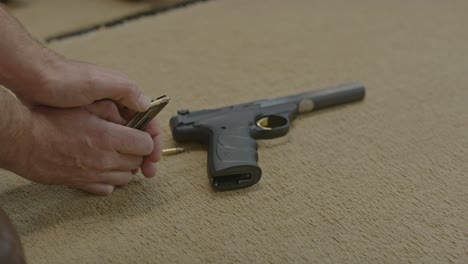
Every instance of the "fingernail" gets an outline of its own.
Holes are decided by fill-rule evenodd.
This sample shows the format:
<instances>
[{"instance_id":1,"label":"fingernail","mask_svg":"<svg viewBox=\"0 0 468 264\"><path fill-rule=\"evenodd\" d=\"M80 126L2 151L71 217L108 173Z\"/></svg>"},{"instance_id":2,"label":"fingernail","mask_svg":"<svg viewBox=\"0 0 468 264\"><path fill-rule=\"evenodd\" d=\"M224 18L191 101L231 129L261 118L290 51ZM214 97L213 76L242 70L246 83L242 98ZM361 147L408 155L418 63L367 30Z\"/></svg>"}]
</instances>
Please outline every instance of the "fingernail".
<instances>
[{"instance_id":1,"label":"fingernail","mask_svg":"<svg viewBox=\"0 0 468 264\"><path fill-rule=\"evenodd\" d=\"M144 93L141 93L139 98L138 101L140 109L139 108L140 112L146 111L149 108L151 103L151 99L143 94Z\"/></svg>"},{"instance_id":2,"label":"fingernail","mask_svg":"<svg viewBox=\"0 0 468 264\"><path fill-rule=\"evenodd\" d=\"M102 195L107 196L112 194L115 189L115 186L109 185L105 185L107 186L103 186L102 193Z\"/></svg>"}]
</instances>

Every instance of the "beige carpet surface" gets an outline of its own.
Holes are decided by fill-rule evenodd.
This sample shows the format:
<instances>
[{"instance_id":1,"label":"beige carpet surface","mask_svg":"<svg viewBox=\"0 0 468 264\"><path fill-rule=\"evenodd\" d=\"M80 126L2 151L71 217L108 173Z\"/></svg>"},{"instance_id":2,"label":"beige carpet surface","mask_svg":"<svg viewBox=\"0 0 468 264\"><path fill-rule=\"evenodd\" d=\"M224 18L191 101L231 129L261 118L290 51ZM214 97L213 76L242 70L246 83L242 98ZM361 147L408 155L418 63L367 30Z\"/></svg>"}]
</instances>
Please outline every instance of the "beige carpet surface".
<instances>
[{"instance_id":1,"label":"beige carpet surface","mask_svg":"<svg viewBox=\"0 0 468 264\"><path fill-rule=\"evenodd\" d=\"M263 177L257 186L244 190L220 193L211 190L206 173L207 148L197 144L182 145L191 150L180 155L165 157L158 165L160 175L150 180L139 177L127 187L119 189L110 197L95 197L72 189L31 184L9 173L1 172L0 203L18 227L30 263L466 263L468 243L468 33L468 1L351 1L302 1L220 0L202 3L109 29L54 43L50 47L67 56L119 69L129 73L149 96L168 95L173 99L162 114L165 147L179 145L171 139L168 123L170 117L180 108L198 109L228 105L302 92L354 80L362 81L367 86L367 96L363 102L301 116L295 120L288 135L279 139L259 142L259 163L263 170Z\"/></svg>"},{"instance_id":2,"label":"beige carpet surface","mask_svg":"<svg viewBox=\"0 0 468 264\"><path fill-rule=\"evenodd\" d=\"M192 0L83 0L79 1L73 0L12 0L8 5L9 9L25 26L34 36L41 40L77 31L102 24L144 11L165 8L182 3L189 2Z\"/></svg>"}]
</instances>

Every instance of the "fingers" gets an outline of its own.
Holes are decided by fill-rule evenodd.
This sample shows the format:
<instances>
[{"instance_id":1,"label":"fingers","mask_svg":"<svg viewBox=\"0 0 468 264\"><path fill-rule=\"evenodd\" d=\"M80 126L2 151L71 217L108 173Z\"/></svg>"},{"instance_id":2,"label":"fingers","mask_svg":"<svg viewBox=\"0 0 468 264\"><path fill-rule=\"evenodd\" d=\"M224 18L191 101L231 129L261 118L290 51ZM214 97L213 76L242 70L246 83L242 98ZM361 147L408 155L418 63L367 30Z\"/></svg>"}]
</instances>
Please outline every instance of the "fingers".
<instances>
[{"instance_id":1,"label":"fingers","mask_svg":"<svg viewBox=\"0 0 468 264\"><path fill-rule=\"evenodd\" d=\"M146 158L148 159L154 163L156 163L160 161L162 154L162 138L160 135L156 135L158 136L153 137L153 143L154 145L152 153L145 157L146 160Z\"/></svg>"},{"instance_id":2,"label":"fingers","mask_svg":"<svg viewBox=\"0 0 468 264\"><path fill-rule=\"evenodd\" d=\"M141 166L141 170L144 176L148 178L155 176L157 171L154 163L158 163L161 158L162 152L162 140L160 124L158 118L155 118L149 123L147 129L146 127L146 132L152 136L153 144L153 151L149 155L145 157Z\"/></svg>"},{"instance_id":3,"label":"fingers","mask_svg":"<svg viewBox=\"0 0 468 264\"><path fill-rule=\"evenodd\" d=\"M155 137L156 136L161 135L161 129L159 119L160 118L156 117L149 123L148 124L145 130L145 131L151 135L151 137Z\"/></svg>"},{"instance_id":4,"label":"fingers","mask_svg":"<svg viewBox=\"0 0 468 264\"><path fill-rule=\"evenodd\" d=\"M149 97L145 96L135 83L126 76L120 73L105 69L95 65L81 63L81 66L87 68L84 70L88 71L88 80L85 85L81 86L81 91L83 96L93 101L104 99L110 99L138 112L142 112L149 108L151 101Z\"/></svg>"},{"instance_id":5,"label":"fingers","mask_svg":"<svg viewBox=\"0 0 468 264\"><path fill-rule=\"evenodd\" d=\"M116 186L123 186L129 184L133 177L133 174L129 171L111 171L109 172L105 172L100 174L96 179L97 180L101 183Z\"/></svg>"},{"instance_id":6,"label":"fingers","mask_svg":"<svg viewBox=\"0 0 468 264\"><path fill-rule=\"evenodd\" d=\"M136 170L140 167L143 162L143 157L141 156L132 155L124 154L120 154L116 160L115 161L114 166L111 167L112 170L127 171L131 171Z\"/></svg>"},{"instance_id":7,"label":"fingers","mask_svg":"<svg viewBox=\"0 0 468 264\"><path fill-rule=\"evenodd\" d=\"M111 123L109 123L110 128L109 131L112 144L115 150L122 154L128 154L133 155L144 156L148 155L153 152L154 144L153 140L149 134L145 132L131 128Z\"/></svg>"},{"instance_id":8,"label":"fingers","mask_svg":"<svg viewBox=\"0 0 468 264\"><path fill-rule=\"evenodd\" d=\"M117 168L123 170L130 169L132 174L138 173L138 167L132 167L137 161L140 167L142 172L145 177L153 177L156 173L156 169L153 163L157 162L161 159L162 151L162 141L160 124L158 118L154 118L148 125L145 132L144 132L126 127L118 126L111 126L115 133L113 137L114 139L115 148L119 153L124 154L131 159L127 164L129 166L123 166ZM125 116L126 114L128 119L135 112L124 107L119 107L120 115ZM139 160L135 160L136 155L145 156Z\"/></svg>"},{"instance_id":9,"label":"fingers","mask_svg":"<svg viewBox=\"0 0 468 264\"><path fill-rule=\"evenodd\" d=\"M156 174L157 170L154 164L148 159L144 159L144 160L141 166L141 170L144 176L148 178L154 177Z\"/></svg>"},{"instance_id":10,"label":"fingers","mask_svg":"<svg viewBox=\"0 0 468 264\"><path fill-rule=\"evenodd\" d=\"M124 125L128 122L123 118L121 117L118 109L116 104L113 102L109 100L101 100L93 103L84 107L87 111L107 121L115 123L122 125Z\"/></svg>"},{"instance_id":11,"label":"fingers","mask_svg":"<svg viewBox=\"0 0 468 264\"><path fill-rule=\"evenodd\" d=\"M111 194L114 190L116 186L123 186L129 184L132 179L132 173L129 171L114 171L110 172L104 173L99 176L97 180L102 181L97 183L87 183L76 186L76 188L92 193L96 195L106 196Z\"/></svg>"},{"instance_id":12,"label":"fingers","mask_svg":"<svg viewBox=\"0 0 468 264\"><path fill-rule=\"evenodd\" d=\"M97 195L103 196L107 196L111 194L114 191L115 187L116 186L111 185L98 183L94 183L76 187L87 192Z\"/></svg>"},{"instance_id":13,"label":"fingers","mask_svg":"<svg viewBox=\"0 0 468 264\"><path fill-rule=\"evenodd\" d=\"M154 147L152 153L147 156L151 161L155 163L159 161L161 157L162 151L162 140L160 123L158 118L156 117L149 123L146 129L146 132L150 134L153 140Z\"/></svg>"},{"instance_id":14,"label":"fingers","mask_svg":"<svg viewBox=\"0 0 468 264\"><path fill-rule=\"evenodd\" d=\"M162 151L160 139L162 137L158 136L153 137L154 143L154 149L152 153L144 158L142 163L141 166L141 170L144 176L148 178L154 177L155 176L157 171L154 163L156 163L160 160Z\"/></svg>"},{"instance_id":15,"label":"fingers","mask_svg":"<svg viewBox=\"0 0 468 264\"><path fill-rule=\"evenodd\" d=\"M105 172L100 174L95 177L95 182L88 183L84 183L76 185L76 188L98 195L106 196L111 194L114 190L116 186L122 186L126 185L132 181L133 175L130 171L111 171L109 172Z\"/></svg>"},{"instance_id":16,"label":"fingers","mask_svg":"<svg viewBox=\"0 0 468 264\"><path fill-rule=\"evenodd\" d=\"M141 167L142 174L146 177L150 178L155 176L157 171L154 163L158 162L161 158L162 150L162 144L161 129L159 120L156 116L148 125L144 132L120 126L112 126L112 129L116 130L114 137L115 149L122 154L117 163L121 165L113 168L120 170L131 170L130 174L135 174L139 171L138 167ZM87 110L108 121L120 124L125 124L136 112L123 105L116 105L109 101L101 100L94 104ZM126 185L132 178L125 174L126 176L114 176L108 179L107 183L119 185ZM141 155L140 157L135 155Z\"/></svg>"}]
</instances>

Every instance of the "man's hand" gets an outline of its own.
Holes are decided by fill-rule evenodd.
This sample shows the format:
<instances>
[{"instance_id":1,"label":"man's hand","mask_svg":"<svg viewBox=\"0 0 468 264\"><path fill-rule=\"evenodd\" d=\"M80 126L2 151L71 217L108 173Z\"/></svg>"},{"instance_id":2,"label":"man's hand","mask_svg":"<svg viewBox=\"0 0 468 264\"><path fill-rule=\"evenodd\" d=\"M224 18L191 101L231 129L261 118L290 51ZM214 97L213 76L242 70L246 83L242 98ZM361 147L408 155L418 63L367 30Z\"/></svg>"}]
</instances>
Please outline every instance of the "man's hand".
<instances>
[{"instance_id":1,"label":"man's hand","mask_svg":"<svg viewBox=\"0 0 468 264\"><path fill-rule=\"evenodd\" d=\"M110 102L97 104L89 106L88 108L96 108L96 106L101 106L101 113L112 110L104 115L116 115L115 107L117 107L120 113L126 119L120 119L118 123L124 125L128 122L135 113L144 111L149 107L150 99L144 95L137 85L124 74L100 67L92 64L74 61L59 57L52 54L48 65L45 65L36 89L25 93L16 93L20 100L29 105L42 105L58 107L64 107L87 106L99 100L106 99L113 100L115 105ZM146 130L153 138L154 151L144 159L141 167L143 174L147 177L153 177L156 173L156 169L152 163L158 161L161 153L161 140L159 123L157 118L149 124ZM111 122L116 121L112 118Z\"/></svg>"},{"instance_id":2,"label":"man's hand","mask_svg":"<svg viewBox=\"0 0 468 264\"><path fill-rule=\"evenodd\" d=\"M143 94L136 84L123 74L94 65L65 59L55 55L51 55L55 59L49 58L49 65L43 65L44 68L36 82L30 81L29 82L38 84L35 89L25 89L18 87L13 90L22 102L32 107L37 106L48 106L68 108L71 107L84 106L87 108L101 110L97 111L92 112L99 116L117 116L120 112L126 119L119 118L107 119L108 121L120 124L125 125L136 112L146 111L150 103L150 99ZM161 143L159 123L156 119L149 124L146 130L151 136L153 140L154 151L146 157L141 165L142 172L147 177L152 177L157 173L153 163L158 161L161 153ZM102 99L114 100L115 104L107 100Z\"/></svg>"},{"instance_id":3,"label":"man's hand","mask_svg":"<svg viewBox=\"0 0 468 264\"><path fill-rule=\"evenodd\" d=\"M12 171L32 181L45 184L73 186L100 195L107 195L113 192L115 186L127 185L132 180L132 170L139 168L143 161L143 157L152 153L154 144L150 134L107 121L82 108L57 109L38 107L32 110L30 117L30 129L28 133L23 135L23 139L15 149L17 161ZM112 116L113 121L117 121L116 116Z\"/></svg>"},{"instance_id":4,"label":"man's hand","mask_svg":"<svg viewBox=\"0 0 468 264\"><path fill-rule=\"evenodd\" d=\"M90 105L83 107L88 111L105 120L119 124L124 125L137 113L125 107L118 107L118 105L111 101L107 100L101 100L103 101L98 101ZM149 178L155 176L156 172L156 168L154 164L160 160L162 152L162 144L161 131L159 119L156 116L147 126L145 132L149 133L152 138L154 146L153 150L150 155L145 156L141 165L141 169L144 176ZM136 169L131 172L137 173L139 169Z\"/></svg>"},{"instance_id":5,"label":"man's hand","mask_svg":"<svg viewBox=\"0 0 468 264\"><path fill-rule=\"evenodd\" d=\"M52 57L48 59L48 64L42 66L41 71L36 80L28 81L32 84L36 84L34 89L23 89L20 87L14 90L20 100L29 105L42 105L67 108L87 105L99 100L106 99L112 100L120 106L129 108L134 111L141 112L147 110L151 102L150 98L144 95L135 82L131 80L124 74L92 64L70 60L56 55L49 55Z\"/></svg>"}]
</instances>

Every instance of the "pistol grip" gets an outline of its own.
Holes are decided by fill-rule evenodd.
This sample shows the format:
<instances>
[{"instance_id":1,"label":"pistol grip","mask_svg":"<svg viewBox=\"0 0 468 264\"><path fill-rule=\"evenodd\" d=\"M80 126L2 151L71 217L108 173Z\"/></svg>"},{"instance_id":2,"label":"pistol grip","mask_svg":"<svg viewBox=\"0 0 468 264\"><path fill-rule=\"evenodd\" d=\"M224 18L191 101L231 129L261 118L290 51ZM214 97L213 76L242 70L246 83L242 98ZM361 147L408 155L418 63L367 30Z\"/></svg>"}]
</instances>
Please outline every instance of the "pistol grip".
<instances>
[{"instance_id":1,"label":"pistol grip","mask_svg":"<svg viewBox=\"0 0 468 264\"><path fill-rule=\"evenodd\" d=\"M257 163L258 159L257 150L257 143L250 135L250 131L249 127L227 127L223 126L211 131L208 154L208 174L213 188L220 190L231 190L243 188L250 186L258 182L261 176L261 170Z\"/></svg>"}]
</instances>

